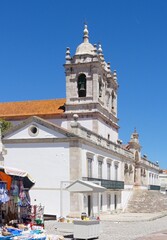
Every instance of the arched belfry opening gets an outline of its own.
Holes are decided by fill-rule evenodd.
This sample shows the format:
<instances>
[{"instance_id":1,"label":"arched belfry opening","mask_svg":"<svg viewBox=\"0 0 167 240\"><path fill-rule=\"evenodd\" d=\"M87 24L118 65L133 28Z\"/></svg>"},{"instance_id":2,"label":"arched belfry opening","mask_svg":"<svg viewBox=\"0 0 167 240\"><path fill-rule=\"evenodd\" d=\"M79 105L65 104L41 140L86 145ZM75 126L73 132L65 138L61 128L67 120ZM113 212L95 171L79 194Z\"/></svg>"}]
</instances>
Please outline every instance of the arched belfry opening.
<instances>
[{"instance_id":1,"label":"arched belfry opening","mask_svg":"<svg viewBox=\"0 0 167 240\"><path fill-rule=\"evenodd\" d=\"M102 97L102 82L100 78L99 83L99 97Z\"/></svg>"},{"instance_id":2,"label":"arched belfry opening","mask_svg":"<svg viewBox=\"0 0 167 240\"><path fill-rule=\"evenodd\" d=\"M86 78L85 74L80 74L78 78L78 96L81 97L86 97Z\"/></svg>"},{"instance_id":3,"label":"arched belfry opening","mask_svg":"<svg viewBox=\"0 0 167 240\"><path fill-rule=\"evenodd\" d=\"M115 96L114 91L112 91L111 96L111 108L113 111L114 107L114 102Z\"/></svg>"}]
</instances>

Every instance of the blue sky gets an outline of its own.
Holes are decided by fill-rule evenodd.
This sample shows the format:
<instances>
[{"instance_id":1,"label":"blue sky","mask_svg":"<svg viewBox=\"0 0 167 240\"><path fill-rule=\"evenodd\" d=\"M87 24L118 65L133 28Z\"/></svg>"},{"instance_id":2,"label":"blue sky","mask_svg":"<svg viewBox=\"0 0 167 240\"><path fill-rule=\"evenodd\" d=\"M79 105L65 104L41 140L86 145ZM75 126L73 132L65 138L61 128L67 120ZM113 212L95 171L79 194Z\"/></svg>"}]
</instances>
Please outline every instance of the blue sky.
<instances>
[{"instance_id":1,"label":"blue sky","mask_svg":"<svg viewBox=\"0 0 167 240\"><path fill-rule=\"evenodd\" d=\"M72 56L75 52L76 48L82 41L84 21L86 21L88 25L90 40L92 44L101 42L106 62L111 62L111 70L117 70L119 87L118 98L118 113L120 129L119 133L119 137L124 143L128 142L135 126L139 134L142 147L142 154L146 154L149 160L156 162L158 160L161 168L167 168L166 153L167 115L166 109L167 99L166 86L167 88L167 36L167 0L103 0L105 1L91 0L78 1L76 0L67 1L45 0L0 0L0 81L1 85L0 102L61 98L65 98L65 77L63 65L65 62L65 55L66 47L70 47Z\"/></svg>"}]
</instances>

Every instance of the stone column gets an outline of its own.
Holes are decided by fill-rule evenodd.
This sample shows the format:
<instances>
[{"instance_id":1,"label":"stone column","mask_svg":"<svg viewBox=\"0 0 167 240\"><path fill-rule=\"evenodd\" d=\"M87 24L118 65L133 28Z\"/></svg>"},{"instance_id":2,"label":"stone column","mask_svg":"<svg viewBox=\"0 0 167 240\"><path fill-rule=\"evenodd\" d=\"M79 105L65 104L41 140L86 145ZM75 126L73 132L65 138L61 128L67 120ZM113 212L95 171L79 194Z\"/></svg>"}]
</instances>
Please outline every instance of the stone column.
<instances>
[{"instance_id":1,"label":"stone column","mask_svg":"<svg viewBox=\"0 0 167 240\"><path fill-rule=\"evenodd\" d=\"M133 183L137 186L140 186L141 184L141 168L139 167L135 167L135 183Z\"/></svg>"},{"instance_id":2,"label":"stone column","mask_svg":"<svg viewBox=\"0 0 167 240\"><path fill-rule=\"evenodd\" d=\"M79 141L75 140L70 142L70 151L69 149L70 157L70 181L75 181L82 178L82 157L81 144ZM79 217L81 213L82 209L82 202L83 194L75 193L70 193L70 211L69 215L72 217Z\"/></svg>"}]
</instances>

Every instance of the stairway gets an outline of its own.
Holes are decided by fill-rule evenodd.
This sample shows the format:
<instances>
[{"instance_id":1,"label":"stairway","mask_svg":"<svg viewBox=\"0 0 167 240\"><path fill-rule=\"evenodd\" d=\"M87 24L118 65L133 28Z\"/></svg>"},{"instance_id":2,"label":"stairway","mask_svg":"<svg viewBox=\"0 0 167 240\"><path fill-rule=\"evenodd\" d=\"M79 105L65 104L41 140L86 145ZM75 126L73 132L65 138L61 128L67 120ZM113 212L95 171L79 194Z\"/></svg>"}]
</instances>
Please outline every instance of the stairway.
<instances>
[{"instance_id":1,"label":"stairway","mask_svg":"<svg viewBox=\"0 0 167 240\"><path fill-rule=\"evenodd\" d=\"M128 203L127 207L124 212L135 213L151 213L167 211L167 195L165 195L159 192L160 191L147 190L135 189Z\"/></svg>"}]
</instances>

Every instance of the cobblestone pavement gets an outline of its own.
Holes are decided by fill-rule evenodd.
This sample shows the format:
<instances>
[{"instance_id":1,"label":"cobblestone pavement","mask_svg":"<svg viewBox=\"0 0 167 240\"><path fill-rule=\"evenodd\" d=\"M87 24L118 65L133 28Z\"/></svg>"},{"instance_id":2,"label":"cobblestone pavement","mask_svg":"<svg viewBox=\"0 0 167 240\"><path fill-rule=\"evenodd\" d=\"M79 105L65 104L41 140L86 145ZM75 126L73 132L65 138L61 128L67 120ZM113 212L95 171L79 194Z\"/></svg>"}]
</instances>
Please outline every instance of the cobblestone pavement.
<instances>
[{"instance_id":1,"label":"cobblestone pavement","mask_svg":"<svg viewBox=\"0 0 167 240\"><path fill-rule=\"evenodd\" d=\"M142 219L141 217L140 220L136 218L137 221L129 221L132 219L126 218L126 220L124 216L124 221L119 221L105 220L101 220L101 226L102 232L99 237L99 240L163 240L167 239L167 216L160 216L152 218L144 218L144 214ZM48 234L61 234L57 232L54 225L54 221L46 221L45 224L45 228ZM67 240L71 239L72 238L67 238Z\"/></svg>"}]
</instances>

